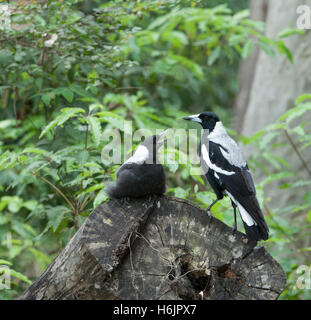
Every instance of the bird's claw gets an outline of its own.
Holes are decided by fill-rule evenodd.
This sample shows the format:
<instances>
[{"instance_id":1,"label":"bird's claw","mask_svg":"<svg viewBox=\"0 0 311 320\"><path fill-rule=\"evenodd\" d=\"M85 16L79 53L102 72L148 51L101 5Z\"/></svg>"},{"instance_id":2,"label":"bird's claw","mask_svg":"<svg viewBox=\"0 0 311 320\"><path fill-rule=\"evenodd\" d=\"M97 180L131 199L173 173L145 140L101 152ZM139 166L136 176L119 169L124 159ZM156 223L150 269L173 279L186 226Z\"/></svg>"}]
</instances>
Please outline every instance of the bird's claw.
<instances>
[{"instance_id":1,"label":"bird's claw","mask_svg":"<svg viewBox=\"0 0 311 320\"><path fill-rule=\"evenodd\" d=\"M151 194L150 196L149 194L148 201L151 202L153 201L156 200L157 196L155 194Z\"/></svg>"},{"instance_id":2,"label":"bird's claw","mask_svg":"<svg viewBox=\"0 0 311 320\"><path fill-rule=\"evenodd\" d=\"M235 225L232 229L232 233L233 235L236 234L237 230L237 228Z\"/></svg>"},{"instance_id":3,"label":"bird's claw","mask_svg":"<svg viewBox=\"0 0 311 320\"><path fill-rule=\"evenodd\" d=\"M207 208L206 212L210 220L214 217L213 216L210 210L208 209Z\"/></svg>"},{"instance_id":4,"label":"bird's claw","mask_svg":"<svg viewBox=\"0 0 311 320\"><path fill-rule=\"evenodd\" d=\"M126 205L130 202L131 198L129 197L125 197L121 199L122 204Z\"/></svg>"}]
</instances>

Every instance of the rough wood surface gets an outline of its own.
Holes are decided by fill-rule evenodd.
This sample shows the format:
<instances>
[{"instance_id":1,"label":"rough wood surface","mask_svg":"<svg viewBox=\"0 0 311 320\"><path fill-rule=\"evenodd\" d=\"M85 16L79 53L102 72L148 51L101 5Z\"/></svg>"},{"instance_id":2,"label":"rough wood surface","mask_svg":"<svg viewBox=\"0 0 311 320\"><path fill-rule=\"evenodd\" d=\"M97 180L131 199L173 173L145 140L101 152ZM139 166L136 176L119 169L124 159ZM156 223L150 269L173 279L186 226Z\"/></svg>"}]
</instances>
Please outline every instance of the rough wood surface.
<instances>
[{"instance_id":1,"label":"rough wood surface","mask_svg":"<svg viewBox=\"0 0 311 320\"><path fill-rule=\"evenodd\" d=\"M31 285L28 290L23 293L19 299L209 299L213 300L226 299L276 299L285 287L286 279L284 272L280 266L266 251L263 247L255 248L255 244L249 242L241 232L232 233L232 229L215 218L209 218L205 212L196 206L180 199L167 197L134 200L127 203L111 200L95 209L65 248L36 282Z\"/></svg>"}]
</instances>

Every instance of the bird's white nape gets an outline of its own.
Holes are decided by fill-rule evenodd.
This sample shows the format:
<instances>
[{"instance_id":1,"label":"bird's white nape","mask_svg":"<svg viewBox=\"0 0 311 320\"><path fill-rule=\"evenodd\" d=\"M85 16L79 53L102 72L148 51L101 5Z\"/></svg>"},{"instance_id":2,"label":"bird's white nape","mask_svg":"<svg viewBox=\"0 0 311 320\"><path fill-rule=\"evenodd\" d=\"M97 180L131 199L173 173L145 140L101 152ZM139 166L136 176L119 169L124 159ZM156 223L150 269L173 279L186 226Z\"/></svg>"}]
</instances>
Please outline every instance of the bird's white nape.
<instances>
[{"instance_id":1,"label":"bird's white nape","mask_svg":"<svg viewBox=\"0 0 311 320\"><path fill-rule=\"evenodd\" d=\"M217 121L213 130L209 133L208 137L210 140L216 137L223 135L227 135L226 129L224 127L221 121Z\"/></svg>"},{"instance_id":2,"label":"bird's white nape","mask_svg":"<svg viewBox=\"0 0 311 320\"><path fill-rule=\"evenodd\" d=\"M240 148L236 142L227 134L226 130L221 122L219 122L221 121L217 122L214 129L207 137L208 140L213 142L221 146L220 151L221 152L223 157L232 165L240 168L246 166L246 162L244 158L243 154Z\"/></svg>"},{"instance_id":3,"label":"bird's white nape","mask_svg":"<svg viewBox=\"0 0 311 320\"><path fill-rule=\"evenodd\" d=\"M144 145L139 145L135 151L133 156L128 159L128 160L123 163L141 163L145 162L148 158L149 156L149 152L147 148L148 147L142 146Z\"/></svg>"}]
</instances>

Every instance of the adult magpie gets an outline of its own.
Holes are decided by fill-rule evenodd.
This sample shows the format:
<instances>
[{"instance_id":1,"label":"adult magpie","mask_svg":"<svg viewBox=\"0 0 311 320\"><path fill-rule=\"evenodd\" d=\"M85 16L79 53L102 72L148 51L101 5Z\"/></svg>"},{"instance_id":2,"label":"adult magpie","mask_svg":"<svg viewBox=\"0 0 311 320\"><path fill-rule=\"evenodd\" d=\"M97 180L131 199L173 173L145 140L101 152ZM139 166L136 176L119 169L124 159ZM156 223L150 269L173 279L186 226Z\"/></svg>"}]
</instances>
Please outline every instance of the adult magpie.
<instances>
[{"instance_id":1,"label":"adult magpie","mask_svg":"<svg viewBox=\"0 0 311 320\"><path fill-rule=\"evenodd\" d=\"M199 114L188 116L183 119L200 123L205 130L202 136L200 146L200 157L202 166L208 181L218 198L207 208L208 213L213 205L226 195L230 197L234 212L234 230L237 230L236 221L236 207L238 207L248 239L257 241L268 239L269 230L256 197L256 191L252 177L241 150L237 144L227 133L222 123L217 115L211 112L204 112Z\"/></svg>"},{"instance_id":2,"label":"adult magpie","mask_svg":"<svg viewBox=\"0 0 311 320\"><path fill-rule=\"evenodd\" d=\"M132 157L123 163L117 172L117 178L115 182L107 186L106 193L112 198L123 198L130 197L137 198L150 195L160 195L166 192L166 181L164 169L158 158L158 150L163 144L165 140L164 136L167 130L159 134L147 137L136 149Z\"/></svg>"}]
</instances>

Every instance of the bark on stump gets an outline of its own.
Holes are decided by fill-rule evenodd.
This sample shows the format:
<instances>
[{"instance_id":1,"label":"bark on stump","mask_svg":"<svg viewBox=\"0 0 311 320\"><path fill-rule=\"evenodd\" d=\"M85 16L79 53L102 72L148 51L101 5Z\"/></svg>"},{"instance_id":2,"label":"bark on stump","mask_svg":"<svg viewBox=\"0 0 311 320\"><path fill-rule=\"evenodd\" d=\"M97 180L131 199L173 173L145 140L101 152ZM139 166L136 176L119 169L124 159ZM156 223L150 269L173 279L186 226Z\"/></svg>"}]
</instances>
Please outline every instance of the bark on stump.
<instances>
[{"instance_id":1,"label":"bark on stump","mask_svg":"<svg viewBox=\"0 0 311 320\"><path fill-rule=\"evenodd\" d=\"M255 243L248 242L245 236L241 232L232 233L232 229L217 219L211 218L200 208L184 200L168 197L134 200L127 203L113 200L103 204L94 210L64 249L43 274L18 299L209 299L213 300L226 299L277 299L286 285L286 277L281 267L266 251L263 247L255 248Z\"/></svg>"}]
</instances>

